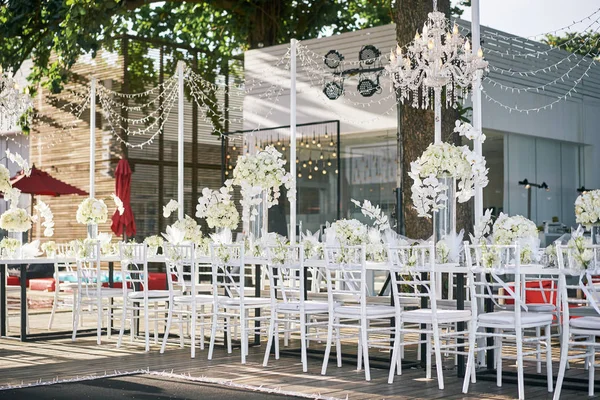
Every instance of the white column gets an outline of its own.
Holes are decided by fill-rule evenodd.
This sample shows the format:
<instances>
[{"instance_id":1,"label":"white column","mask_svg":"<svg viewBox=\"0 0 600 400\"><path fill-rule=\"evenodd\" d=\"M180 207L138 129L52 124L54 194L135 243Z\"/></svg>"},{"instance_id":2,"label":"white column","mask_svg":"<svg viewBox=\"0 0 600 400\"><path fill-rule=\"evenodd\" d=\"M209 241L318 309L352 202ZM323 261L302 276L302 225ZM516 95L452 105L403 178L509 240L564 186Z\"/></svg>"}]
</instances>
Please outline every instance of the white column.
<instances>
[{"instance_id":1,"label":"white column","mask_svg":"<svg viewBox=\"0 0 600 400\"><path fill-rule=\"evenodd\" d=\"M90 176L89 174L90 183L89 194L90 198L95 197L95 138L96 116L96 78L92 76L90 83Z\"/></svg>"},{"instance_id":2,"label":"white column","mask_svg":"<svg viewBox=\"0 0 600 400\"><path fill-rule=\"evenodd\" d=\"M472 101L473 127L480 132L482 131L482 120L481 83L482 71L477 71L473 81L473 90ZM480 46L480 17L479 0L472 0L471 4L472 18L472 47L473 55L477 56ZM474 208L475 224L479 221L483 214L483 188L478 185L475 189ZM477 155L482 155L482 144L480 140L474 140L474 150Z\"/></svg>"},{"instance_id":3,"label":"white column","mask_svg":"<svg viewBox=\"0 0 600 400\"><path fill-rule=\"evenodd\" d=\"M434 88L434 119L435 127L434 144L438 144L442 142L441 131L441 88Z\"/></svg>"},{"instance_id":4,"label":"white column","mask_svg":"<svg viewBox=\"0 0 600 400\"><path fill-rule=\"evenodd\" d=\"M184 73L185 63L182 61L178 61L177 65L178 85L178 191L177 200L179 204L178 215L178 219L184 219Z\"/></svg>"},{"instance_id":5,"label":"white column","mask_svg":"<svg viewBox=\"0 0 600 400\"><path fill-rule=\"evenodd\" d=\"M296 59L297 39L291 39L290 48L290 129L290 156L288 161L290 164L290 173L294 183L294 189L297 182L296 161ZM290 201L290 233L289 231L291 245L296 243L296 200L295 199Z\"/></svg>"}]
</instances>

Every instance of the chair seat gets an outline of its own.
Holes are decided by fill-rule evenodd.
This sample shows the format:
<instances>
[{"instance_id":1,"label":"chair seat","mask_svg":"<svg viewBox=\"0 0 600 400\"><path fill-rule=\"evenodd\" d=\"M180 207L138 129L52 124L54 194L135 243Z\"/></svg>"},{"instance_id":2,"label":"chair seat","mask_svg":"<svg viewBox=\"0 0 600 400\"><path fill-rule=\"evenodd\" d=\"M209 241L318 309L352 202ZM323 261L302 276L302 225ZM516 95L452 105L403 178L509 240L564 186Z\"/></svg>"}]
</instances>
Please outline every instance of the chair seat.
<instances>
[{"instance_id":1,"label":"chair seat","mask_svg":"<svg viewBox=\"0 0 600 400\"><path fill-rule=\"evenodd\" d=\"M102 288L100 291L100 296L103 298L123 297L123 291L122 289L114 288ZM83 290L81 294L82 296L87 297L97 297L97 290L95 289L93 290Z\"/></svg>"},{"instance_id":2,"label":"chair seat","mask_svg":"<svg viewBox=\"0 0 600 400\"><path fill-rule=\"evenodd\" d=\"M393 300L396 302L401 306L406 307L419 307L421 303L421 299L420 298L412 297L399 297Z\"/></svg>"},{"instance_id":3,"label":"chair seat","mask_svg":"<svg viewBox=\"0 0 600 400\"><path fill-rule=\"evenodd\" d=\"M574 328L585 329L596 330L600 330L600 317L585 316L580 318L574 318L570 320L570 326Z\"/></svg>"},{"instance_id":4,"label":"chair seat","mask_svg":"<svg viewBox=\"0 0 600 400\"><path fill-rule=\"evenodd\" d=\"M148 293L148 299L168 299L169 297L169 291L167 290L149 290ZM128 298L131 299L143 299L144 297L144 292L142 291L137 291L135 292L129 292L128 294Z\"/></svg>"},{"instance_id":5,"label":"chair seat","mask_svg":"<svg viewBox=\"0 0 600 400\"><path fill-rule=\"evenodd\" d=\"M471 310L442 310L436 310L436 315L439 322L447 323L450 322L469 321L471 317ZM430 322L432 319L432 309L418 309L402 312L401 317L403 322L419 323L420 322Z\"/></svg>"},{"instance_id":6,"label":"chair seat","mask_svg":"<svg viewBox=\"0 0 600 400\"><path fill-rule=\"evenodd\" d=\"M395 309L393 306L383 305L368 305L366 308L366 313L367 317L376 318L390 318L395 316ZM347 306L341 305L333 309L337 317L338 316L344 318L344 317L351 318L359 318L361 313L361 306Z\"/></svg>"},{"instance_id":7,"label":"chair seat","mask_svg":"<svg viewBox=\"0 0 600 400\"><path fill-rule=\"evenodd\" d=\"M214 300L214 296L212 295L203 295L197 294L197 295L193 297L190 295L183 295L175 296L174 298L174 302L179 303L192 303L192 302L194 298L196 303L208 304L213 302Z\"/></svg>"},{"instance_id":8,"label":"chair seat","mask_svg":"<svg viewBox=\"0 0 600 400\"><path fill-rule=\"evenodd\" d=\"M305 312L309 313L328 312L328 302L309 301L305 301L304 304ZM281 303L277 304L277 310L281 312L300 312L300 302L287 302L285 303Z\"/></svg>"},{"instance_id":9,"label":"chair seat","mask_svg":"<svg viewBox=\"0 0 600 400\"><path fill-rule=\"evenodd\" d=\"M436 302L438 311L439 310L456 310L457 308L457 301L452 299L437 299ZM464 301L464 307L462 307L466 310L470 310L471 308L471 302L467 300Z\"/></svg>"},{"instance_id":10,"label":"chair seat","mask_svg":"<svg viewBox=\"0 0 600 400\"><path fill-rule=\"evenodd\" d=\"M270 298L252 297L244 297L244 305L253 307L258 306L262 307L271 305L271 301ZM235 307L240 307L240 302L239 298L221 297L223 298L219 298L219 304L224 306Z\"/></svg>"},{"instance_id":11,"label":"chair seat","mask_svg":"<svg viewBox=\"0 0 600 400\"><path fill-rule=\"evenodd\" d=\"M514 328L515 324L515 313L512 311L500 311L496 312L492 312L479 315L479 323L482 325L492 326L500 328L504 327L507 328ZM548 313L526 312L521 312L521 319L522 325L535 325L544 326L552 323L553 319L553 315Z\"/></svg>"}]
</instances>

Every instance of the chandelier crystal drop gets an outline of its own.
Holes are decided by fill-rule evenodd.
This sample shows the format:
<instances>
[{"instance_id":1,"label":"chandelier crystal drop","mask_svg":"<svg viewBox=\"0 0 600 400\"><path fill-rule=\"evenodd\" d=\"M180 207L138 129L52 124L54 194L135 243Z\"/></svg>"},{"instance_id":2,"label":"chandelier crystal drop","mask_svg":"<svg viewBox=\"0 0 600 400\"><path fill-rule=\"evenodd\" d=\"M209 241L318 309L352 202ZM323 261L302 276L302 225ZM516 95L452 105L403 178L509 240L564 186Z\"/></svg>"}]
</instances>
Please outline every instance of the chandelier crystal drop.
<instances>
[{"instance_id":1,"label":"chandelier crystal drop","mask_svg":"<svg viewBox=\"0 0 600 400\"><path fill-rule=\"evenodd\" d=\"M470 41L460 35L456 23L450 29L450 22L443 13L439 12L434 1L434 11L428 14L428 19L424 24L421 33L417 32L413 41L409 43L404 54L399 44L391 51L390 62L386 68L390 73L394 86L399 94L399 98L402 102L411 101L414 108L429 108L431 104L431 96L441 94L442 89L446 87L446 106L454 107L459 94L467 95L476 72L487 68L488 62L483 59L483 53L480 48L476 56L472 54Z\"/></svg>"},{"instance_id":2,"label":"chandelier crystal drop","mask_svg":"<svg viewBox=\"0 0 600 400\"><path fill-rule=\"evenodd\" d=\"M17 83L11 75L6 71L2 70L0 65L0 131L6 131L18 129L20 119L25 112L33 106L32 100L27 91L21 91Z\"/></svg>"}]
</instances>

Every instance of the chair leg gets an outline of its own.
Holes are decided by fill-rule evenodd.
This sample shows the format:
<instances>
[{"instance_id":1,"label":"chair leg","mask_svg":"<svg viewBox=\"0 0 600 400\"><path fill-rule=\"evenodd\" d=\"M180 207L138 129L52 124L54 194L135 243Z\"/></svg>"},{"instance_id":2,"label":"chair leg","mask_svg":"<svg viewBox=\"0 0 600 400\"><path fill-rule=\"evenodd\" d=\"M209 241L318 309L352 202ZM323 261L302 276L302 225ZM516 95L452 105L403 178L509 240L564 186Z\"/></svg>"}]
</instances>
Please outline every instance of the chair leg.
<instances>
[{"instance_id":1,"label":"chair leg","mask_svg":"<svg viewBox=\"0 0 600 400\"><path fill-rule=\"evenodd\" d=\"M562 341L561 346L560 359L559 370L556 384L554 392L553 400L559 400L561 392L561 390L568 361L569 342L568 329L566 330L563 329Z\"/></svg>"},{"instance_id":2,"label":"chair leg","mask_svg":"<svg viewBox=\"0 0 600 400\"><path fill-rule=\"evenodd\" d=\"M248 338L247 326L246 315L245 316L246 312L247 311L242 308L240 311L240 330L241 338L240 336L241 348L241 362L242 364L246 364L246 341Z\"/></svg>"},{"instance_id":3,"label":"chair leg","mask_svg":"<svg viewBox=\"0 0 600 400\"><path fill-rule=\"evenodd\" d=\"M503 342L501 338L495 337L495 343L496 347L494 353L497 375L497 386L500 387L502 386L502 376L503 368L502 360ZM500 332L500 330L495 330L496 334Z\"/></svg>"},{"instance_id":4,"label":"chair leg","mask_svg":"<svg viewBox=\"0 0 600 400\"><path fill-rule=\"evenodd\" d=\"M548 392L553 392L553 376L552 359L551 336L551 325L547 325L545 329L546 343L546 364L547 374L548 388Z\"/></svg>"},{"instance_id":5,"label":"chair leg","mask_svg":"<svg viewBox=\"0 0 600 400\"><path fill-rule=\"evenodd\" d=\"M390 361L390 368L388 378L388 383L392 385L394 378L394 373L397 368L398 370L398 366L397 357L401 357L402 353L400 350L401 346L400 345L401 341L400 340L401 335L400 334L399 329L396 328L394 338L394 345L392 351L392 355Z\"/></svg>"},{"instance_id":6,"label":"chair leg","mask_svg":"<svg viewBox=\"0 0 600 400\"><path fill-rule=\"evenodd\" d=\"M144 315L145 343L145 351L149 353L150 347L150 338L149 333L150 335L149 316L149 307L148 302L146 299L144 306Z\"/></svg>"},{"instance_id":7,"label":"chair leg","mask_svg":"<svg viewBox=\"0 0 600 400\"><path fill-rule=\"evenodd\" d=\"M275 358L277 360L279 360L280 356L279 345L279 339L280 335L279 328L280 323L276 323L274 326L274 334L275 338L274 338ZM287 322L284 322L284 343L285 341L285 330L288 325Z\"/></svg>"},{"instance_id":8,"label":"chair leg","mask_svg":"<svg viewBox=\"0 0 600 400\"><path fill-rule=\"evenodd\" d=\"M193 299L193 303L191 309L191 314L190 318L191 326L191 334L190 332L191 340L191 358L195 358L196 346L196 331L197 309L197 305L195 301Z\"/></svg>"},{"instance_id":9,"label":"chair leg","mask_svg":"<svg viewBox=\"0 0 600 400\"><path fill-rule=\"evenodd\" d=\"M97 305L96 303L97 309L97 344L100 345L101 343L101 339L102 319L102 309L103 307L102 302L102 298L98 296Z\"/></svg>"},{"instance_id":10,"label":"chair leg","mask_svg":"<svg viewBox=\"0 0 600 400\"><path fill-rule=\"evenodd\" d=\"M307 373L307 349L308 345L306 335L306 320L307 316L303 311L300 315L300 324L301 346L301 360L302 364L303 372Z\"/></svg>"},{"instance_id":11,"label":"chair leg","mask_svg":"<svg viewBox=\"0 0 600 400\"><path fill-rule=\"evenodd\" d=\"M431 359L431 334L427 332L426 337L426 379L431 379L432 360Z\"/></svg>"},{"instance_id":12,"label":"chair leg","mask_svg":"<svg viewBox=\"0 0 600 400\"><path fill-rule=\"evenodd\" d=\"M326 346L321 373L322 375L326 375L327 367L332 345L333 337L333 316L330 316L329 318L327 336L327 341Z\"/></svg>"},{"instance_id":13,"label":"chair leg","mask_svg":"<svg viewBox=\"0 0 600 400\"><path fill-rule=\"evenodd\" d=\"M53 303L53 304L49 321L48 326L48 330L51 330L53 323L54 316L56 311L59 298L58 293L59 295L59 293L58 283L55 288Z\"/></svg>"},{"instance_id":14,"label":"chair leg","mask_svg":"<svg viewBox=\"0 0 600 400\"><path fill-rule=\"evenodd\" d=\"M124 333L125 326L127 313L127 303L128 303L127 299L124 299L123 304L121 320L121 324L119 332L119 334L117 342L117 348L120 348L122 342L122 338Z\"/></svg>"},{"instance_id":15,"label":"chair leg","mask_svg":"<svg viewBox=\"0 0 600 400\"><path fill-rule=\"evenodd\" d=\"M273 325L277 324L276 319L273 311L272 310L271 317L269 324L267 342L265 353L263 361L263 367L267 367L273 340L274 332L275 329Z\"/></svg>"},{"instance_id":16,"label":"chair leg","mask_svg":"<svg viewBox=\"0 0 600 400\"><path fill-rule=\"evenodd\" d=\"M172 321L173 306L173 302L171 300L168 305L167 320L164 334L163 341L161 346L160 353L163 354L165 350L171 327Z\"/></svg>"},{"instance_id":17,"label":"chair leg","mask_svg":"<svg viewBox=\"0 0 600 400\"><path fill-rule=\"evenodd\" d=\"M466 394L468 392L470 377L471 381L475 375L475 371L474 367L475 361L475 353L476 331L476 326L472 321L469 325L468 347L468 351L467 362L463 384L462 392Z\"/></svg>"},{"instance_id":18,"label":"chair leg","mask_svg":"<svg viewBox=\"0 0 600 400\"><path fill-rule=\"evenodd\" d=\"M76 340L77 330L79 323L79 315L81 307L81 296L77 296L77 299L76 304L74 308L73 323L73 328L72 339L73 343Z\"/></svg>"},{"instance_id":19,"label":"chair leg","mask_svg":"<svg viewBox=\"0 0 600 400\"><path fill-rule=\"evenodd\" d=\"M541 342L540 344L541 336L541 328L536 326L535 330L537 339L538 339L536 345L536 373L541 374L542 363L541 360Z\"/></svg>"},{"instance_id":20,"label":"chair leg","mask_svg":"<svg viewBox=\"0 0 600 400\"><path fill-rule=\"evenodd\" d=\"M360 333L361 333L362 351L364 360L365 378L367 381L371 381L369 361L369 357L368 332L367 328L368 324L366 320L363 320L361 324Z\"/></svg>"},{"instance_id":21,"label":"chair leg","mask_svg":"<svg viewBox=\"0 0 600 400\"><path fill-rule=\"evenodd\" d=\"M589 396L594 396L595 376L595 347L593 346L589 346L588 350L590 354L588 358L589 367L588 370L588 392ZM595 336L590 336L589 339L590 342L595 342Z\"/></svg>"},{"instance_id":22,"label":"chair leg","mask_svg":"<svg viewBox=\"0 0 600 400\"><path fill-rule=\"evenodd\" d=\"M433 324L433 330L434 348L436 363L436 369L438 381L438 386L440 390L444 390L444 386L443 369L442 360L440 335L440 330L438 325L435 321Z\"/></svg>"},{"instance_id":23,"label":"chair leg","mask_svg":"<svg viewBox=\"0 0 600 400\"><path fill-rule=\"evenodd\" d=\"M218 316L216 308L213 313L212 321L211 334L209 347L208 360L212 360L213 353L215 340L216 338L216 334L218 322Z\"/></svg>"},{"instance_id":24,"label":"chair leg","mask_svg":"<svg viewBox=\"0 0 600 400\"><path fill-rule=\"evenodd\" d=\"M521 328L517 326L516 333L517 360L518 389L519 400L524 400L524 375L523 354L523 341L522 343L523 336L523 332Z\"/></svg>"}]
</instances>

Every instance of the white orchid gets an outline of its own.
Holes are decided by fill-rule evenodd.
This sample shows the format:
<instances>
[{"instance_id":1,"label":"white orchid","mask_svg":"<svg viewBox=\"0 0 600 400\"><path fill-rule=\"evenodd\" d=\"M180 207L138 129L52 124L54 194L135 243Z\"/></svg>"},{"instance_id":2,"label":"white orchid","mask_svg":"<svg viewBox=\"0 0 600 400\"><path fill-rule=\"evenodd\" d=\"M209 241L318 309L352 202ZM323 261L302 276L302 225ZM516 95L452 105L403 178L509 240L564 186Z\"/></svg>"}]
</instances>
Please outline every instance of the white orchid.
<instances>
[{"instance_id":1,"label":"white orchid","mask_svg":"<svg viewBox=\"0 0 600 400\"><path fill-rule=\"evenodd\" d=\"M231 198L231 186L224 186L218 191L205 188L202 191L202 195L198 200L198 204L196 207L196 217L205 219L210 228L220 227L227 228L232 230L236 229L239 223L239 214L235 205Z\"/></svg>"},{"instance_id":2,"label":"white orchid","mask_svg":"<svg viewBox=\"0 0 600 400\"><path fill-rule=\"evenodd\" d=\"M354 204L361 209L362 214L368 217L374 221L373 225L381 231L385 230L390 228L388 217L384 214L379 206L373 206L369 200L364 200L361 206L360 202L354 199L350 199Z\"/></svg>"},{"instance_id":3,"label":"white orchid","mask_svg":"<svg viewBox=\"0 0 600 400\"><path fill-rule=\"evenodd\" d=\"M178 202L175 200L171 199L166 206L163 206L163 217L165 218L169 218L172 213L177 210L178 210L179 206Z\"/></svg>"},{"instance_id":4,"label":"white orchid","mask_svg":"<svg viewBox=\"0 0 600 400\"><path fill-rule=\"evenodd\" d=\"M5 200L10 203L10 208L13 209L17 208L19 199L21 194L21 190L17 188L11 187L4 192L4 194Z\"/></svg>"},{"instance_id":5,"label":"white orchid","mask_svg":"<svg viewBox=\"0 0 600 400\"><path fill-rule=\"evenodd\" d=\"M53 214L48 205L44 201L39 201L37 205L34 208L40 215L44 220L41 225L45 228L44 231L44 236L48 237L53 236L54 230Z\"/></svg>"},{"instance_id":6,"label":"white orchid","mask_svg":"<svg viewBox=\"0 0 600 400\"><path fill-rule=\"evenodd\" d=\"M589 248L592 244L591 238L584 236L584 231L581 225L579 225L577 230L573 231L571 235L571 239L568 241L567 246L569 250L569 263L572 269L580 270L588 268L594 256L593 251Z\"/></svg>"},{"instance_id":7,"label":"white orchid","mask_svg":"<svg viewBox=\"0 0 600 400\"><path fill-rule=\"evenodd\" d=\"M24 159L20 154L16 153L12 153L7 148L6 153L6 155L9 160L17 164L23 171L25 175L25 176L29 177L31 174L31 168L27 160Z\"/></svg>"},{"instance_id":8,"label":"white orchid","mask_svg":"<svg viewBox=\"0 0 600 400\"><path fill-rule=\"evenodd\" d=\"M185 231L176 227L171 226L167 226L166 229L166 233L162 233L162 234L167 241L169 243L175 245L179 245L184 243L185 233Z\"/></svg>"},{"instance_id":9,"label":"white orchid","mask_svg":"<svg viewBox=\"0 0 600 400\"><path fill-rule=\"evenodd\" d=\"M125 210L124 209L124 205L122 201L115 193L111 194L111 197L120 215L123 215Z\"/></svg>"},{"instance_id":10,"label":"white orchid","mask_svg":"<svg viewBox=\"0 0 600 400\"><path fill-rule=\"evenodd\" d=\"M476 129L469 123L460 121L456 119L455 124L454 132L458 133L461 136L463 136L471 140L475 140L479 139L482 143L485 141L486 137L482 132Z\"/></svg>"}]
</instances>

